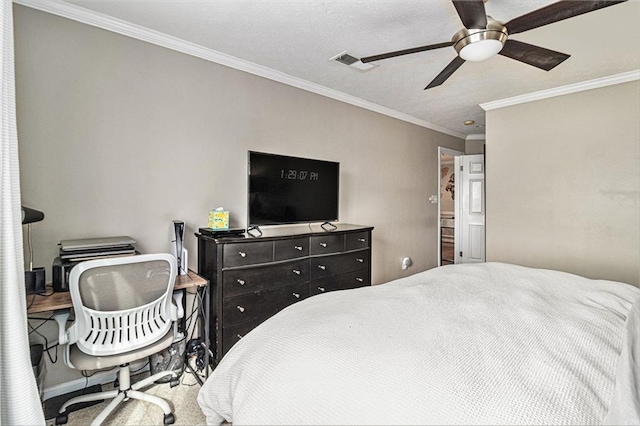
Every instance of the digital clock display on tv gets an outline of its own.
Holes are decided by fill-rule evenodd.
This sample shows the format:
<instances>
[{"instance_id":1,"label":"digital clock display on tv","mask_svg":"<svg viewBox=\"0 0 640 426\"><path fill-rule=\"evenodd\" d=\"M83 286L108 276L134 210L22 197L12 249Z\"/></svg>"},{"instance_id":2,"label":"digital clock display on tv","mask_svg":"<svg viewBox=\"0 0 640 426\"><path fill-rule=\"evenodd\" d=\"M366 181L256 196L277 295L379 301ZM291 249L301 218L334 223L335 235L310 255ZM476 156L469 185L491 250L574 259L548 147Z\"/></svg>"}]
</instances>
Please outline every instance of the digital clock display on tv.
<instances>
[{"instance_id":1,"label":"digital clock display on tv","mask_svg":"<svg viewBox=\"0 0 640 426\"><path fill-rule=\"evenodd\" d=\"M288 169L290 170L281 169L281 178L283 179L302 180L306 180L315 181L319 180L319 173L314 171L302 170L294 170Z\"/></svg>"},{"instance_id":2,"label":"digital clock display on tv","mask_svg":"<svg viewBox=\"0 0 640 426\"><path fill-rule=\"evenodd\" d=\"M339 183L339 163L330 161L271 154L249 151L248 205L248 226L308 222L336 221L338 217Z\"/></svg>"}]
</instances>

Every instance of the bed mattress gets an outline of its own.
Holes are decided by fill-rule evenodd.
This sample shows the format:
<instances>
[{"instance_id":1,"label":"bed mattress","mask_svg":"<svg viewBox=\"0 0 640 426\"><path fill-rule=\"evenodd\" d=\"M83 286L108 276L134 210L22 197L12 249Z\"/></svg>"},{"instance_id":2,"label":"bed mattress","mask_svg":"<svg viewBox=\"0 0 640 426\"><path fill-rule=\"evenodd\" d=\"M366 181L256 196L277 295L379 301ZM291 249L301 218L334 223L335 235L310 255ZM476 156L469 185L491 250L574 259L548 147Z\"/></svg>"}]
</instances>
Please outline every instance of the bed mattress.
<instances>
[{"instance_id":1,"label":"bed mattress","mask_svg":"<svg viewBox=\"0 0 640 426\"><path fill-rule=\"evenodd\" d=\"M228 421L237 424L597 424L633 420L634 378L625 386L617 376L633 377L634 363L637 371L638 343L632 330L638 330L640 289L627 284L585 278L565 273L497 263L445 266L377 286L323 294L292 305L254 329L228 352L200 391L198 401L210 425Z\"/></svg>"}]
</instances>

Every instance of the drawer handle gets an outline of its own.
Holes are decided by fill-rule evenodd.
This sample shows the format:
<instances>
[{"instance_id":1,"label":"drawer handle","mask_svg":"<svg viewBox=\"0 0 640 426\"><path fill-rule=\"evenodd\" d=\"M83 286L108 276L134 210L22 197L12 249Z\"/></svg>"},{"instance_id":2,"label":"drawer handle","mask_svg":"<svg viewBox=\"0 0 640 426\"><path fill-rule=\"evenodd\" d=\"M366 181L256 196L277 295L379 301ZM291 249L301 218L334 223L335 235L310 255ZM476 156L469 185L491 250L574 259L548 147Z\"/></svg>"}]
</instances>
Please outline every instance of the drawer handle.
<instances>
[{"instance_id":1,"label":"drawer handle","mask_svg":"<svg viewBox=\"0 0 640 426\"><path fill-rule=\"evenodd\" d=\"M318 269L319 268L322 270L326 270L326 266L324 265L318 265Z\"/></svg>"},{"instance_id":2,"label":"drawer handle","mask_svg":"<svg viewBox=\"0 0 640 426\"><path fill-rule=\"evenodd\" d=\"M317 289L321 292L325 292L325 288L323 287L317 287Z\"/></svg>"},{"instance_id":3,"label":"drawer handle","mask_svg":"<svg viewBox=\"0 0 640 426\"><path fill-rule=\"evenodd\" d=\"M364 238L358 238L358 241L364 243L366 242L366 239Z\"/></svg>"},{"instance_id":4,"label":"drawer handle","mask_svg":"<svg viewBox=\"0 0 640 426\"><path fill-rule=\"evenodd\" d=\"M238 305L237 308L241 313L245 311L245 308L242 306Z\"/></svg>"},{"instance_id":5,"label":"drawer handle","mask_svg":"<svg viewBox=\"0 0 640 426\"><path fill-rule=\"evenodd\" d=\"M319 245L324 248L328 247L327 246L327 243L321 242L320 241Z\"/></svg>"},{"instance_id":6,"label":"drawer handle","mask_svg":"<svg viewBox=\"0 0 640 426\"><path fill-rule=\"evenodd\" d=\"M298 299L300 298L300 294L298 293L294 293L296 292L292 293L294 297Z\"/></svg>"},{"instance_id":7,"label":"drawer handle","mask_svg":"<svg viewBox=\"0 0 640 426\"><path fill-rule=\"evenodd\" d=\"M364 259L360 258L355 259L358 261L356 262L363 263L364 261Z\"/></svg>"},{"instance_id":8,"label":"drawer handle","mask_svg":"<svg viewBox=\"0 0 640 426\"><path fill-rule=\"evenodd\" d=\"M299 275L301 274L301 271L299 270L294 269L293 272L294 274Z\"/></svg>"},{"instance_id":9,"label":"drawer handle","mask_svg":"<svg viewBox=\"0 0 640 426\"><path fill-rule=\"evenodd\" d=\"M243 258L245 258L247 254L244 252L239 252L239 255Z\"/></svg>"},{"instance_id":10,"label":"drawer handle","mask_svg":"<svg viewBox=\"0 0 640 426\"><path fill-rule=\"evenodd\" d=\"M236 335L238 339L242 339L244 336L240 334L238 334Z\"/></svg>"},{"instance_id":11,"label":"drawer handle","mask_svg":"<svg viewBox=\"0 0 640 426\"><path fill-rule=\"evenodd\" d=\"M364 282L363 278L358 277L354 279L356 279L356 281L360 282Z\"/></svg>"},{"instance_id":12,"label":"drawer handle","mask_svg":"<svg viewBox=\"0 0 640 426\"><path fill-rule=\"evenodd\" d=\"M245 283L245 281L241 279L237 279L237 283L241 284L239 285L244 285Z\"/></svg>"},{"instance_id":13,"label":"drawer handle","mask_svg":"<svg viewBox=\"0 0 640 426\"><path fill-rule=\"evenodd\" d=\"M299 251L302 251L303 249L303 247L301 246L296 246L298 245L294 246L295 249Z\"/></svg>"}]
</instances>

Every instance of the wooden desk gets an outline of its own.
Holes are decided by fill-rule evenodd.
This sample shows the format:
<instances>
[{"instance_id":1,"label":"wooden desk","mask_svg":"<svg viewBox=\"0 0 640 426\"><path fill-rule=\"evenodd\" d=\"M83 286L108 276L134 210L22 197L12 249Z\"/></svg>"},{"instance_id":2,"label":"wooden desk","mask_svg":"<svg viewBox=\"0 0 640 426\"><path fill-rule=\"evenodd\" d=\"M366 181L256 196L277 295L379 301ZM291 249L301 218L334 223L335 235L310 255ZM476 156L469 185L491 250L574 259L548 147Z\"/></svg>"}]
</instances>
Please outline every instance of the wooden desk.
<instances>
[{"instance_id":1,"label":"wooden desk","mask_svg":"<svg viewBox=\"0 0 640 426\"><path fill-rule=\"evenodd\" d=\"M51 287L47 285L47 293L44 295L27 295L27 313L30 314L46 312L63 309L73 308L70 292L53 292ZM181 275L177 276L175 281L174 290L203 287L208 285L208 280L198 275L194 272L189 270L187 275Z\"/></svg>"}]
</instances>

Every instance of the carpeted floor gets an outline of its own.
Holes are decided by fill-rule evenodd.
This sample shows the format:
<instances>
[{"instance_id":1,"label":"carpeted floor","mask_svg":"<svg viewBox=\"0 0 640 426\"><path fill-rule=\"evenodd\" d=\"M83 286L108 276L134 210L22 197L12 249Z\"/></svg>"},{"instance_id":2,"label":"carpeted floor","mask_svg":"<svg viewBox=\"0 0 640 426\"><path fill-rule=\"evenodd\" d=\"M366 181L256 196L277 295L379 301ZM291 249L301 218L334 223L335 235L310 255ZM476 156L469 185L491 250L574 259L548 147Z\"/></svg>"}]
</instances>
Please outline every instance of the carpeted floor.
<instances>
[{"instance_id":1,"label":"carpeted floor","mask_svg":"<svg viewBox=\"0 0 640 426\"><path fill-rule=\"evenodd\" d=\"M205 417L198 405L196 400L200 387L192 375L185 373L180 380L180 385L173 388L168 383L151 385L147 388L141 390L166 399L174 410L175 425L206 425ZM163 425L164 416L160 407L147 402L135 400L130 400L121 404L106 420L105 425ZM72 412L68 416L68 425L72 426L79 425L89 425L92 421L106 406L110 400ZM132 383L143 379L147 374L132 377ZM103 390L113 389L113 384L102 385ZM55 418L47 419L47 425L55 425Z\"/></svg>"}]
</instances>

